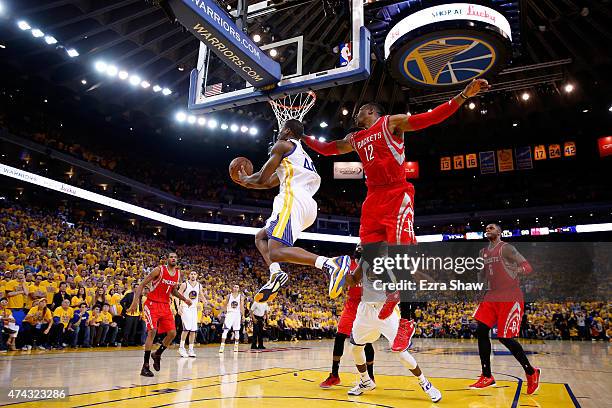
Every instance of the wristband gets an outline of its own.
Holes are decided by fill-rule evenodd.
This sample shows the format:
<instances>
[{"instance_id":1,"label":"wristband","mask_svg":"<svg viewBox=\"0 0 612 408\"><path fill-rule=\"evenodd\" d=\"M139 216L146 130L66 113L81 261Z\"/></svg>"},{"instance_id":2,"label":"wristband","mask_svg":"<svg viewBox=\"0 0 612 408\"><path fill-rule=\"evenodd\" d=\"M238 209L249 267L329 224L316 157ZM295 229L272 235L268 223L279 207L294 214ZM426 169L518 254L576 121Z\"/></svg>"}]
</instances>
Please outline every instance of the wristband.
<instances>
[{"instance_id":1,"label":"wristband","mask_svg":"<svg viewBox=\"0 0 612 408\"><path fill-rule=\"evenodd\" d=\"M464 94L462 90L459 95L465 100L469 99L469 97Z\"/></svg>"}]
</instances>

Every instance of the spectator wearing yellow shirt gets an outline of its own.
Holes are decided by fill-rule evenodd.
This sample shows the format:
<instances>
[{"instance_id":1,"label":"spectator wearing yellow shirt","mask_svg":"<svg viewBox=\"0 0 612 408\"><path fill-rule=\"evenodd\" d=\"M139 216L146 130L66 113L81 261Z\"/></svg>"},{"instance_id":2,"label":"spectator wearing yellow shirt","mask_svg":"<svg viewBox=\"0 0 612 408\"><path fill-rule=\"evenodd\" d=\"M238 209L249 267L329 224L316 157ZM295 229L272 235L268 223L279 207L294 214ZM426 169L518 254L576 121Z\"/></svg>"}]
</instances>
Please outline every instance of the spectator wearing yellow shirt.
<instances>
[{"instance_id":1,"label":"spectator wearing yellow shirt","mask_svg":"<svg viewBox=\"0 0 612 408\"><path fill-rule=\"evenodd\" d=\"M49 273L47 277L46 282L42 282L45 288L45 295L48 304L52 304L53 302L53 298L56 292L58 291L59 285L57 281L55 281L55 274L53 273Z\"/></svg>"},{"instance_id":2,"label":"spectator wearing yellow shirt","mask_svg":"<svg viewBox=\"0 0 612 408\"><path fill-rule=\"evenodd\" d=\"M78 288L78 292L71 298L71 306L74 307L79 307L80 303L85 303L90 306L92 299L92 298L86 294L86 288L82 286Z\"/></svg>"},{"instance_id":3,"label":"spectator wearing yellow shirt","mask_svg":"<svg viewBox=\"0 0 612 408\"><path fill-rule=\"evenodd\" d=\"M70 300L64 299L59 307L56 308L53 313L54 319L53 325L50 334L50 340L52 347L59 349L63 349L70 340L69 338L72 330L68 330L68 326L74 314L74 309L70 305Z\"/></svg>"},{"instance_id":4,"label":"spectator wearing yellow shirt","mask_svg":"<svg viewBox=\"0 0 612 408\"><path fill-rule=\"evenodd\" d=\"M92 333L92 337L94 340L94 347L103 346L116 345L115 342L118 331L117 323L113 321L113 317L109 310L111 306L107 303L103 303L101 312L96 316L97 328L95 333L95 337Z\"/></svg>"},{"instance_id":5,"label":"spectator wearing yellow shirt","mask_svg":"<svg viewBox=\"0 0 612 408\"><path fill-rule=\"evenodd\" d=\"M28 286L26 282L25 277L22 269L18 269L15 274L15 279L10 280L4 284L4 288L6 295L8 299L8 308L13 309L13 313L23 313L23 309L25 304L25 298L29 292Z\"/></svg>"},{"instance_id":6,"label":"spectator wearing yellow shirt","mask_svg":"<svg viewBox=\"0 0 612 408\"><path fill-rule=\"evenodd\" d=\"M45 346L47 343L48 336L52 326L53 320L51 311L47 306L47 302L46 298L42 298L33 302L33 306L29 311L22 324L22 328L24 335L24 350L30 350L34 347L37 347L41 350L46 350Z\"/></svg>"}]
</instances>

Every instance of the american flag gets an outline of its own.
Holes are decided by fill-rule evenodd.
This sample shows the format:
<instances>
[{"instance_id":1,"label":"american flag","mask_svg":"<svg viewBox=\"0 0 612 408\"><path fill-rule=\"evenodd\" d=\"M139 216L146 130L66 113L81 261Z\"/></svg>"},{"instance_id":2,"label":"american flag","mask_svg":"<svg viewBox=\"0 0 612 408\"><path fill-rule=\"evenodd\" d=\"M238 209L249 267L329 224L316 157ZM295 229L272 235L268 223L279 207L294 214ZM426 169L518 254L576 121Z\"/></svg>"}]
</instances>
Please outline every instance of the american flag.
<instances>
[{"instance_id":1,"label":"american flag","mask_svg":"<svg viewBox=\"0 0 612 408\"><path fill-rule=\"evenodd\" d=\"M206 97L210 97L222 93L222 89L223 85L222 83L217 83L205 87L205 92L204 96Z\"/></svg>"}]
</instances>

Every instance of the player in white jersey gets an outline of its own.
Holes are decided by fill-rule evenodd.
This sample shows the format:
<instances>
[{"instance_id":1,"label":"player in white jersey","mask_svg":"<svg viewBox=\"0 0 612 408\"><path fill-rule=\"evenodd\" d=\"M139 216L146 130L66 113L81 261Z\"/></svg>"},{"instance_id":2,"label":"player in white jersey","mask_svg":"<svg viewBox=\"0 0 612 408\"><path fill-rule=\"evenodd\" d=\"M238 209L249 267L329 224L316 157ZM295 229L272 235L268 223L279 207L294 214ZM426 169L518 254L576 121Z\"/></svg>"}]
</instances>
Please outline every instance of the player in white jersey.
<instances>
[{"instance_id":1,"label":"player in white jersey","mask_svg":"<svg viewBox=\"0 0 612 408\"><path fill-rule=\"evenodd\" d=\"M281 270L279 263L283 262L314 266L325 271L330 275L329 294L331 298L335 298L341 294L346 275L350 267L350 256L342 256L331 258L316 255L301 248L293 247L301 232L313 224L317 216L317 203L312 196L318 191L321 179L317 173L312 160L302 147L301 139L305 137L302 122L291 118L285 123L280 131L277 141L271 149L270 157L261 170L249 176L245 174L244 169L239 170L240 184L247 188L264 189L280 186L279 194L274 199L272 214L262 229L256 234L255 241L257 247L270 269L270 279L255 295L254 300L258 302L266 302L274 299L282 285L287 282L289 276Z\"/></svg>"},{"instance_id":2,"label":"player in white jersey","mask_svg":"<svg viewBox=\"0 0 612 408\"><path fill-rule=\"evenodd\" d=\"M352 329L350 342L356 366L360 375L359 382L348 391L348 395L360 395L364 392L375 389L376 385L369 375L366 366L365 345L377 341L382 334L389 342L391 347L399 326L400 314L397 306L393 313L384 320L379 319L378 315L385 302L385 297L381 296L380 302L367 302L363 299L372 299L381 293L374 294L369 292L368 296L364 295L357 309L357 314ZM407 349L399 353L400 362L417 378L421 387L434 403L442 400L442 393L432 385L422 372L415 359ZM363 286L364 293L369 289Z\"/></svg>"},{"instance_id":3,"label":"player in white jersey","mask_svg":"<svg viewBox=\"0 0 612 408\"><path fill-rule=\"evenodd\" d=\"M198 301L205 301L203 290L201 285L197 280L198 276L196 271L190 271L188 280L182 283L178 292L193 302L188 306L185 302L181 302L179 306L179 313L181 317L183 328L180 341L179 354L183 357L196 357L194 346L198 324L197 314ZM189 351L185 350L185 341L189 334Z\"/></svg>"},{"instance_id":4,"label":"player in white jersey","mask_svg":"<svg viewBox=\"0 0 612 408\"><path fill-rule=\"evenodd\" d=\"M239 285L235 284L232 289L232 291L227 297L221 307L226 309L220 348L218 353L223 353L224 351L225 343L229 330L233 330L234 334L234 352L239 352L240 329L243 321L244 311L244 299L240 291Z\"/></svg>"}]
</instances>

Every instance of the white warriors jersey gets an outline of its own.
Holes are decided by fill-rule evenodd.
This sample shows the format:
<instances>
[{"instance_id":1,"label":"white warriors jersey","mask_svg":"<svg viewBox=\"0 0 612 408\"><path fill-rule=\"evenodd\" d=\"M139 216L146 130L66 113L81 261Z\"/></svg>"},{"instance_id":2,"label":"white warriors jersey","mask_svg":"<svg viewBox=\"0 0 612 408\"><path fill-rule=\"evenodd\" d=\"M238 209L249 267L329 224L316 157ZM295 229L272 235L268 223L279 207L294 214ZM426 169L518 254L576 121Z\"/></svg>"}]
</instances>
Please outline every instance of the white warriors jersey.
<instances>
[{"instance_id":1,"label":"white warriors jersey","mask_svg":"<svg viewBox=\"0 0 612 408\"><path fill-rule=\"evenodd\" d=\"M227 313L233 312L240 313L241 313L240 305L241 295L240 293L234 297L235 296L231 293L230 292L229 299L227 305Z\"/></svg>"},{"instance_id":2,"label":"white warriors jersey","mask_svg":"<svg viewBox=\"0 0 612 408\"><path fill-rule=\"evenodd\" d=\"M318 191L321 182L321 178L317 173L312 160L303 148L299 140L289 139L294 145L294 149L285 155L276 171L280 182L279 196L289 192L298 194L303 192L312 197Z\"/></svg>"},{"instance_id":3,"label":"white warriors jersey","mask_svg":"<svg viewBox=\"0 0 612 408\"><path fill-rule=\"evenodd\" d=\"M192 286L188 279L186 282L186 287L183 295L192 301L192 305L187 308L191 309L197 309L198 301L200 290L200 283L196 281L195 285ZM187 306L183 301L183 307L188 307Z\"/></svg>"}]
</instances>

